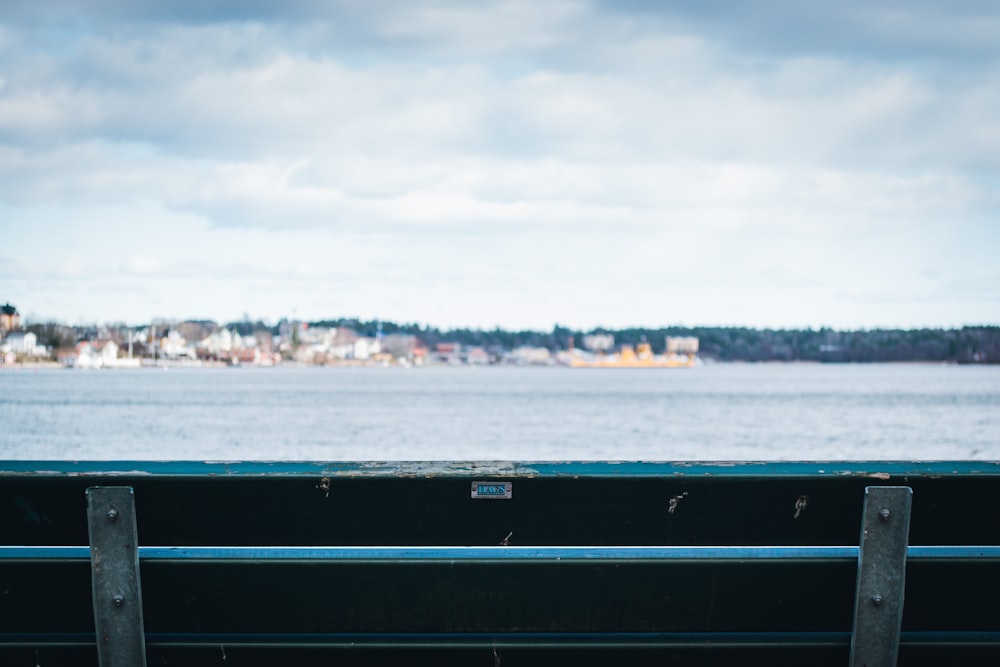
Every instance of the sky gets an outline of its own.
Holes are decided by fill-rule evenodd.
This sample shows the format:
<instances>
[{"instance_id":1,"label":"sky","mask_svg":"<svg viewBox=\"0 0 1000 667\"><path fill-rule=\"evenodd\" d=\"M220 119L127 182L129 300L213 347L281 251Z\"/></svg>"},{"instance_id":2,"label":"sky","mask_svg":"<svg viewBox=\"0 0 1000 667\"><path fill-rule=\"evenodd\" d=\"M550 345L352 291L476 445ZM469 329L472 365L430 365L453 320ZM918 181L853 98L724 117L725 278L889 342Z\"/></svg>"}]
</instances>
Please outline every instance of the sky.
<instances>
[{"instance_id":1,"label":"sky","mask_svg":"<svg viewBox=\"0 0 1000 667\"><path fill-rule=\"evenodd\" d=\"M489 328L714 326L875 328L949 327L1000 323L1000 4L987 2L801 2L407 1L169 2L5 0L0 6L0 294L31 321L144 323L154 319L309 319L346 317Z\"/></svg>"}]
</instances>

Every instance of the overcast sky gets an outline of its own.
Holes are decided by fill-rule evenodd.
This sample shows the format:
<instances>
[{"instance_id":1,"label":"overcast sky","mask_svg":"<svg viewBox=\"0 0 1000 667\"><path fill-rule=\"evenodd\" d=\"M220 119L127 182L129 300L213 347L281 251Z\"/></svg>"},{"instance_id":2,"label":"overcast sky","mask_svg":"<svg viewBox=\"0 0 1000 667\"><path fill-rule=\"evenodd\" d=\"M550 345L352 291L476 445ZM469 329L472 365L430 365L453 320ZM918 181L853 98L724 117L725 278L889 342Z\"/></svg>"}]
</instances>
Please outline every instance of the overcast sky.
<instances>
[{"instance_id":1,"label":"overcast sky","mask_svg":"<svg viewBox=\"0 0 1000 667\"><path fill-rule=\"evenodd\" d=\"M255 319L361 317L439 325L521 328L688 325L907 327L1000 323L1000 4L988 2L506 2L262 2L4 1L0 11L0 295L34 320L144 322L154 318Z\"/></svg>"}]
</instances>

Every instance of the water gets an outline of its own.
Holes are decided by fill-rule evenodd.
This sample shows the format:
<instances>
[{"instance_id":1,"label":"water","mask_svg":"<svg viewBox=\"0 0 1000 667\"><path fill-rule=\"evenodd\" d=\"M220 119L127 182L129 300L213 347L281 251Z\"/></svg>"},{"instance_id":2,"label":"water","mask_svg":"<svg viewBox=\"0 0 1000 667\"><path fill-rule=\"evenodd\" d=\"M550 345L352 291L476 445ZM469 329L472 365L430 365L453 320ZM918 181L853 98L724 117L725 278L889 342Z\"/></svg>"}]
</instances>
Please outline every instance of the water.
<instances>
[{"instance_id":1,"label":"water","mask_svg":"<svg viewBox=\"0 0 1000 667\"><path fill-rule=\"evenodd\" d=\"M530 368L327 369L323 368L149 369L130 371L8 370L0 371L0 459L399 460L761 460L1000 459L1000 368L921 365L762 365L716 364L678 370Z\"/></svg>"}]
</instances>

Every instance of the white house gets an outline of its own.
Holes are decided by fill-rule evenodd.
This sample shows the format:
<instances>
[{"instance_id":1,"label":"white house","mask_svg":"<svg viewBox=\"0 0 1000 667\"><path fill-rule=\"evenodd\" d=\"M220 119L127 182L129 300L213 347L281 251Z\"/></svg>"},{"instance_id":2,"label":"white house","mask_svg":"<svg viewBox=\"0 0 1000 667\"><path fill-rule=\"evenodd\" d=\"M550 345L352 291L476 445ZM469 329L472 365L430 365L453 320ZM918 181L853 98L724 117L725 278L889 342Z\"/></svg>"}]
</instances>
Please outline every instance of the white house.
<instances>
[{"instance_id":1,"label":"white house","mask_svg":"<svg viewBox=\"0 0 1000 667\"><path fill-rule=\"evenodd\" d=\"M102 368L108 366L115 366L119 349L117 344L111 340L97 342L83 341L77 344L74 349L74 355L68 360L75 368Z\"/></svg>"},{"instance_id":2,"label":"white house","mask_svg":"<svg viewBox=\"0 0 1000 667\"><path fill-rule=\"evenodd\" d=\"M118 358L119 346L112 340L104 340L93 343L95 351L98 355L101 361L102 365L107 366L113 365Z\"/></svg>"},{"instance_id":3,"label":"white house","mask_svg":"<svg viewBox=\"0 0 1000 667\"><path fill-rule=\"evenodd\" d=\"M547 348L539 347L522 346L514 349L510 354L510 358L515 364L529 365L546 365L552 363L552 357L550 352Z\"/></svg>"},{"instance_id":4,"label":"white house","mask_svg":"<svg viewBox=\"0 0 1000 667\"><path fill-rule=\"evenodd\" d=\"M175 329L171 329L160 341L160 348L159 352L161 357L173 359L184 357L191 359L196 359L197 357L194 346L188 344L186 340L179 331Z\"/></svg>"},{"instance_id":5,"label":"white house","mask_svg":"<svg viewBox=\"0 0 1000 667\"><path fill-rule=\"evenodd\" d=\"M42 357L47 356L48 352L44 346L37 345L37 335L32 332L14 332L7 335L0 347L0 353L18 355L24 355L34 357Z\"/></svg>"},{"instance_id":6,"label":"white house","mask_svg":"<svg viewBox=\"0 0 1000 667\"><path fill-rule=\"evenodd\" d=\"M243 340L238 332L232 332L225 328L215 331L199 343L198 347L204 349L210 354L222 356L226 356L233 351L243 348Z\"/></svg>"},{"instance_id":7,"label":"white house","mask_svg":"<svg viewBox=\"0 0 1000 667\"><path fill-rule=\"evenodd\" d=\"M353 349L353 358L357 360L368 360L371 356L381 352L381 344L377 339L366 337L360 337L354 342Z\"/></svg>"}]
</instances>

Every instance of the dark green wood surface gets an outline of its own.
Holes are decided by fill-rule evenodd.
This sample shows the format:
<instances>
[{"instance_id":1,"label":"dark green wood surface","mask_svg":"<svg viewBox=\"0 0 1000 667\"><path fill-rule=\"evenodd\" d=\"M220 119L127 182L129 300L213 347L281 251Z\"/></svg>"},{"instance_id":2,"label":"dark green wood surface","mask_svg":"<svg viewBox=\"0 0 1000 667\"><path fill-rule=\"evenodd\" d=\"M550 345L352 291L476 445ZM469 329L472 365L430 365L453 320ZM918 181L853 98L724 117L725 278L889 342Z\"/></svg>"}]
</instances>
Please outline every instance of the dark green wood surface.
<instances>
[{"instance_id":1,"label":"dark green wood surface","mask_svg":"<svg viewBox=\"0 0 1000 667\"><path fill-rule=\"evenodd\" d=\"M436 562L181 562L158 560L141 563L148 664L286 664L289 659L329 664L371 664L385 660L421 664L551 664L554 660L596 665L626 658L630 664L729 664L751 659L773 664L846 664L857 566L849 562ZM694 475L658 474L611 466L597 474L552 464L543 472L471 470L456 464L400 469L317 471L307 465L266 474L164 474L138 468L135 474L77 470L46 474L20 470L0 474L0 541L7 546L87 545L86 488L96 485L122 485L134 488L140 546L497 546L505 540L513 546L752 546L857 545L866 485L907 485L913 489L910 545L1000 545L1000 477L996 470L955 473L948 464L903 466L846 467L844 474L800 474L785 466L769 476L756 464ZM981 562L915 562L908 564L900 664L934 664L932 659L998 662L1000 566L986 559ZM0 664L53 664L95 664L89 564L85 562L0 562ZM471 480L513 482L511 500L470 499ZM602 645L583 649L530 646L549 636L577 635ZM981 633L949 647L932 642L935 633ZM455 638L446 650L412 636ZM774 641L733 640L747 632Z\"/></svg>"}]
</instances>

